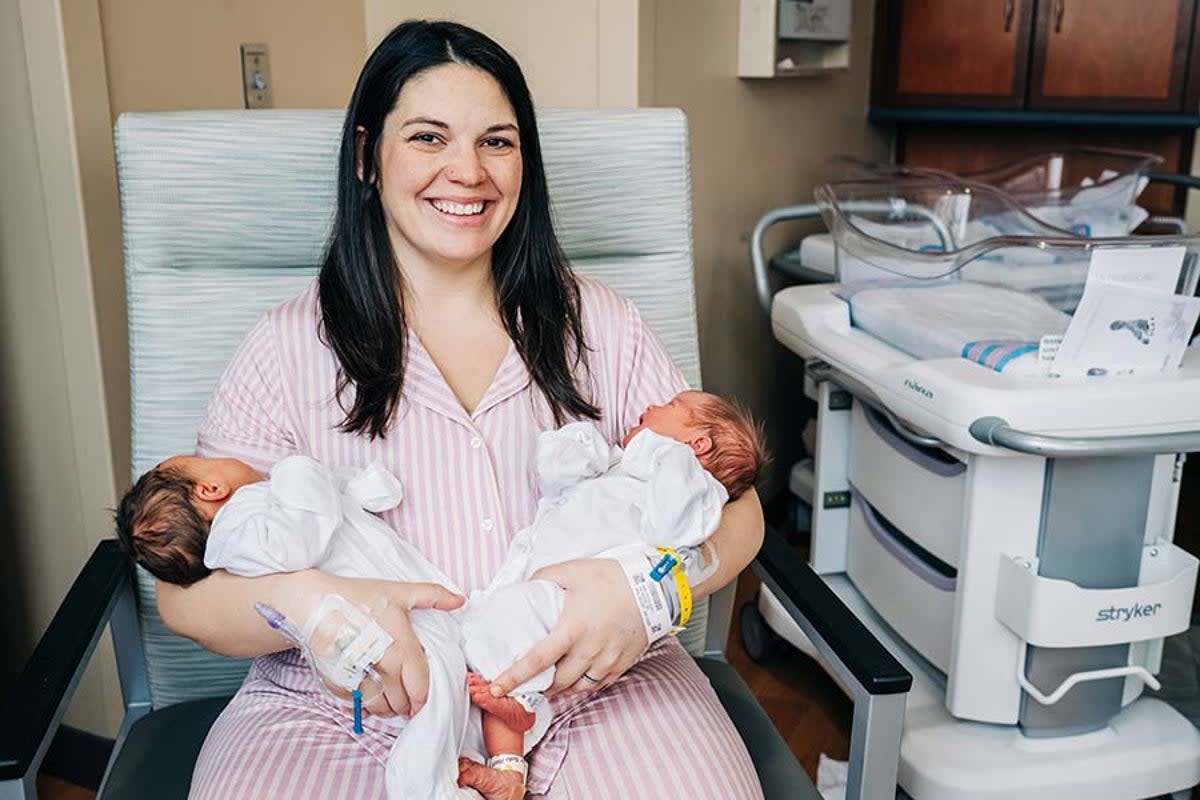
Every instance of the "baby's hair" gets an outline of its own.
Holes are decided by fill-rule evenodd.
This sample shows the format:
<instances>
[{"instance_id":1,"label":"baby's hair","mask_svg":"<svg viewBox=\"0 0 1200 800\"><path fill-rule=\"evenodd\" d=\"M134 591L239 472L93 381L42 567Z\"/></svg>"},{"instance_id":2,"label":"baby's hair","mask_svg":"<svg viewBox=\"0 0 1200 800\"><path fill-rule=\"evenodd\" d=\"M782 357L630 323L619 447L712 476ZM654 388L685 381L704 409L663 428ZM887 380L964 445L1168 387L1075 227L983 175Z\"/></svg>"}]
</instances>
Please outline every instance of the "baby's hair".
<instances>
[{"instance_id":1,"label":"baby's hair","mask_svg":"<svg viewBox=\"0 0 1200 800\"><path fill-rule=\"evenodd\" d=\"M118 539L125 550L155 577L168 583L188 586L206 577L212 571L204 565L203 556L210 525L193 505L194 482L176 470L156 468L144 474L123 497L116 512L116 524Z\"/></svg>"},{"instance_id":2,"label":"baby's hair","mask_svg":"<svg viewBox=\"0 0 1200 800\"><path fill-rule=\"evenodd\" d=\"M712 441L712 450L701 459L706 469L727 489L730 500L735 500L755 485L758 476L769 460L763 441L761 429L744 406L708 393L693 412L693 422Z\"/></svg>"}]
</instances>

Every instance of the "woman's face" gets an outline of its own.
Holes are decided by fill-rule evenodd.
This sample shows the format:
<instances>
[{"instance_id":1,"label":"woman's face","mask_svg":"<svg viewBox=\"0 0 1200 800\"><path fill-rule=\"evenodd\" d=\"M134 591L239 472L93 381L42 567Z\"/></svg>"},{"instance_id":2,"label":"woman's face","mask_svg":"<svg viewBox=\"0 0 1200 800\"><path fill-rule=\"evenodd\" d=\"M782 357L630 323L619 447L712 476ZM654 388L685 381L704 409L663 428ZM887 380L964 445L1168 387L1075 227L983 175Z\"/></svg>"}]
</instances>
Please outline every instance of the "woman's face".
<instances>
[{"instance_id":1,"label":"woman's face","mask_svg":"<svg viewBox=\"0 0 1200 800\"><path fill-rule=\"evenodd\" d=\"M426 70L406 82L386 120L378 145L375 175L393 249L400 265L469 266L490 255L491 249L513 216L521 187L522 161L516 115L500 86L490 74L472 67L451 63Z\"/></svg>"}]
</instances>

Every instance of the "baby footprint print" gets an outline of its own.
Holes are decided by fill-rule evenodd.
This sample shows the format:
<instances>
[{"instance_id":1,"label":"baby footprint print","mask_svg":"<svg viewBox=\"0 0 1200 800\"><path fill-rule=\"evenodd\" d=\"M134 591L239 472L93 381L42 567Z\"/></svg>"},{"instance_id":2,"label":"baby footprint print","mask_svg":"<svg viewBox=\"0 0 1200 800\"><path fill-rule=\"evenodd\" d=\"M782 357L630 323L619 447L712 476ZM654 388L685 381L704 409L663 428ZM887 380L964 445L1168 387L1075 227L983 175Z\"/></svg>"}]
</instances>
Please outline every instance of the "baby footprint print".
<instances>
[{"instance_id":1,"label":"baby footprint print","mask_svg":"<svg viewBox=\"0 0 1200 800\"><path fill-rule=\"evenodd\" d=\"M1149 345L1154 335L1156 327L1154 317L1123 320L1114 320L1110 325L1110 331L1126 330L1142 344Z\"/></svg>"}]
</instances>

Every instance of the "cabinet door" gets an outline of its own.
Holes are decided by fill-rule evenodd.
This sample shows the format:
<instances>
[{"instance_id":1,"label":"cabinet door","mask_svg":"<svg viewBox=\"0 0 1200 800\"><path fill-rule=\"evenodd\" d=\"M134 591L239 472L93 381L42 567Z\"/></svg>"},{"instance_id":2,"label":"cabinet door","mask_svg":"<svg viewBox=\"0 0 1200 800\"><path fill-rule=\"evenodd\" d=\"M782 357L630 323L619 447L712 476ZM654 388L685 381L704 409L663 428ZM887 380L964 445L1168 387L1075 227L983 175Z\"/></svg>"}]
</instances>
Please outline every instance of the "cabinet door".
<instances>
[{"instance_id":1,"label":"cabinet door","mask_svg":"<svg viewBox=\"0 0 1200 800\"><path fill-rule=\"evenodd\" d=\"M1004 108L1019 108L1024 100L1034 0L881 0L877 21L884 52L877 53L876 85L886 87L877 99L880 104Z\"/></svg>"},{"instance_id":2,"label":"cabinet door","mask_svg":"<svg viewBox=\"0 0 1200 800\"><path fill-rule=\"evenodd\" d=\"M1029 108L1176 112L1182 110L1184 81L1194 14L1194 0L1041 0L1038 10L1029 97Z\"/></svg>"}]
</instances>

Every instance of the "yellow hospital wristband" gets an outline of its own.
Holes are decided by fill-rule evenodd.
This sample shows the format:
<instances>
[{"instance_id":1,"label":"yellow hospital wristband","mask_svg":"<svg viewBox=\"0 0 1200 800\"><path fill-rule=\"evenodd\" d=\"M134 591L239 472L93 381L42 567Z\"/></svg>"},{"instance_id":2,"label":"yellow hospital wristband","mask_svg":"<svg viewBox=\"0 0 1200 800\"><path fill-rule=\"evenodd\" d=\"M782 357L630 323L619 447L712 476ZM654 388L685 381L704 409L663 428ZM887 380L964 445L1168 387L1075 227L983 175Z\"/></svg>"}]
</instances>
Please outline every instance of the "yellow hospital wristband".
<instances>
[{"instance_id":1,"label":"yellow hospital wristband","mask_svg":"<svg viewBox=\"0 0 1200 800\"><path fill-rule=\"evenodd\" d=\"M673 560L674 564L668 568L669 573L673 575L674 581L677 588L680 605L680 619L673 632L678 632L684 628L688 622L692 613L693 603L691 588L684 571L681 557L673 548L656 548L660 554ZM661 560L651 575L657 580L664 576L655 575L660 566L665 566Z\"/></svg>"}]
</instances>

